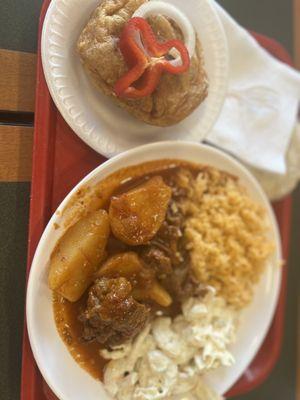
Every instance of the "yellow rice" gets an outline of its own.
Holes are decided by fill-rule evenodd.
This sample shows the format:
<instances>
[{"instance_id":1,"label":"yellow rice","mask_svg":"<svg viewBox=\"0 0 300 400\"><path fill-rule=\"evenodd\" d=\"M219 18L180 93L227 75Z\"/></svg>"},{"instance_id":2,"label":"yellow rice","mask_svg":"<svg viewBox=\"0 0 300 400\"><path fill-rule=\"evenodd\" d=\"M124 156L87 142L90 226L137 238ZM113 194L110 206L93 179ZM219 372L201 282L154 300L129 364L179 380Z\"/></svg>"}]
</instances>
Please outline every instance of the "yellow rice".
<instances>
[{"instance_id":1,"label":"yellow rice","mask_svg":"<svg viewBox=\"0 0 300 400\"><path fill-rule=\"evenodd\" d=\"M268 235L269 227L266 220L265 210L248 196L245 190L239 183L237 179L221 171L210 168L204 168L195 179L185 170L181 170L179 177L182 186L188 187L188 197L180 204L186 216L185 235L186 247L190 253L192 268L197 279L202 283L209 284L216 288L218 293L224 297L230 305L240 309L245 306L251 301L253 294L253 286L260 278L267 260L274 248L273 244Z\"/></svg>"}]
</instances>

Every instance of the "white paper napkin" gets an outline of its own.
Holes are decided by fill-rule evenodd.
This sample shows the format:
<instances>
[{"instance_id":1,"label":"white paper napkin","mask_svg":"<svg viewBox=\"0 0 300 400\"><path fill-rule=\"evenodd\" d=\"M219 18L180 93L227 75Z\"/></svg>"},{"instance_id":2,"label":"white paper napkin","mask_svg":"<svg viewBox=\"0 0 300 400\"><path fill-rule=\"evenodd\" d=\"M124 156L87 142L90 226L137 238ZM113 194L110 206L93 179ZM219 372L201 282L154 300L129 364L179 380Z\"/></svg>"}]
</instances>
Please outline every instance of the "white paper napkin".
<instances>
[{"instance_id":1,"label":"white paper napkin","mask_svg":"<svg viewBox=\"0 0 300 400\"><path fill-rule=\"evenodd\" d=\"M273 174L286 174L288 169L286 161L286 155L296 125L300 95L300 73L274 58L261 47L250 34L228 15L224 9L215 3L224 27L228 41L230 60L230 72L228 92L226 100L217 123L207 138L208 142L229 152L247 164L258 170L267 171Z\"/></svg>"},{"instance_id":2,"label":"white paper napkin","mask_svg":"<svg viewBox=\"0 0 300 400\"><path fill-rule=\"evenodd\" d=\"M260 169L254 168L250 168L251 172L254 174L261 185L264 189L268 197L272 200L277 200L281 198L287 194L293 191L297 185L300 179L300 124L297 124L293 133L289 147L286 156L286 160L287 170L285 174L281 175L265 171Z\"/></svg>"}]
</instances>

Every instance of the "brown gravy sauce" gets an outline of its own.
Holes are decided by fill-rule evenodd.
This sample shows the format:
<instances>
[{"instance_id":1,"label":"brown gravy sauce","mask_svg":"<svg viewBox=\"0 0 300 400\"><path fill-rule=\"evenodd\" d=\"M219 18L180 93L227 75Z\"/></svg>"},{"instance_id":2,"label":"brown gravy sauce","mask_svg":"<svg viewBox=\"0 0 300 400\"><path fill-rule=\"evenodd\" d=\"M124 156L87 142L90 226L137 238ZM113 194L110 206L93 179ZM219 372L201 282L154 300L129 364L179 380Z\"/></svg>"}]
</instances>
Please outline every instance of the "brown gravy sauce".
<instances>
[{"instance_id":1,"label":"brown gravy sauce","mask_svg":"<svg viewBox=\"0 0 300 400\"><path fill-rule=\"evenodd\" d=\"M200 165L193 164L185 161L175 160L159 160L138 165L122 169L107 177L93 188L81 189L70 202L68 206L64 211L68 220L67 226L70 226L95 207L102 208L107 210L111 196L123 193L139 185L154 175L158 175L162 176L167 184L171 180L175 170L181 167L187 168L195 175L205 168ZM72 303L65 299L59 294L53 293L53 308L55 321L59 334L66 345L70 353L78 364L96 379L101 380L103 376L103 369L107 361L101 357L99 351L103 347L97 342L86 343L81 340L82 330L82 325L78 318L78 316L84 308L86 303L87 291L78 302ZM120 252L133 250L138 253L138 247L131 248L114 238L110 238L108 248L108 256ZM164 315L177 315L180 311L180 305L175 302L168 310L164 309Z\"/></svg>"},{"instance_id":2,"label":"brown gravy sauce","mask_svg":"<svg viewBox=\"0 0 300 400\"><path fill-rule=\"evenodd\" d=\"M96 379L101 380L103 371L106 361L100 356L99 351L101 349L101 345L95 341L89 343L85 343L81 340L82 330L82 325L78 319L78 316L85 305L86 300L86 296L83 296L79 301L72 303L65 299L60 294L53 293L53 308L56 325L59 333L61 337L75 361L91 375Z\"/></svg>"}]
</instances>

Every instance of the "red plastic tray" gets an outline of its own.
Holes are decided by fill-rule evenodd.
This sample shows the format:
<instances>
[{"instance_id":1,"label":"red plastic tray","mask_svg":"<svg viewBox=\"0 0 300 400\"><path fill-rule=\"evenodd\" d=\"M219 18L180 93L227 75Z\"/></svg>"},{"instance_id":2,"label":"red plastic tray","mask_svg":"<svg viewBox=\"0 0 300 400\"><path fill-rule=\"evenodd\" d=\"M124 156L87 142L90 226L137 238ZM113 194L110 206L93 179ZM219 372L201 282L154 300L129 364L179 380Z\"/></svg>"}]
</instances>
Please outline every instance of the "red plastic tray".
<instances>
[{"instance_id":1,"label":"red plastic tray","mask_svg":"<svg viewBox=\"0 0 300 400\"><path fill-rule=\"evenodd\" d=\"M33 168L31 195L30 222L28 246L28 257L27 274L29 273L31 262L40 237L50 217L67 193L88 173L100 164L105 161L104 157L98 154L85 145L73 132L65 122L53 103L46 84L42 69L40 47L41 32L44 19L50 0L45 0L41 14L39 32L39 46L37 72L37 80ZM228 397L240 395L252 390L263 382L271 372L279 356L283 334L287 271L287 264L283 269L280 297L272 325L264 342L254 360L241 378L228 393ZM23 345L22 379L21 386L21 400L45 400L56 399L44 381L34 361L27 335L26 323L25 322ZM291 211L291 198L287 197L283 200L274 204L274 207L281 231L284 258L287 260L289 242ZM284 49L276 42L261 35L253 33L256 39L269 51L283 61L291 64L291 59Z\"/></svg>"}]
</instances>

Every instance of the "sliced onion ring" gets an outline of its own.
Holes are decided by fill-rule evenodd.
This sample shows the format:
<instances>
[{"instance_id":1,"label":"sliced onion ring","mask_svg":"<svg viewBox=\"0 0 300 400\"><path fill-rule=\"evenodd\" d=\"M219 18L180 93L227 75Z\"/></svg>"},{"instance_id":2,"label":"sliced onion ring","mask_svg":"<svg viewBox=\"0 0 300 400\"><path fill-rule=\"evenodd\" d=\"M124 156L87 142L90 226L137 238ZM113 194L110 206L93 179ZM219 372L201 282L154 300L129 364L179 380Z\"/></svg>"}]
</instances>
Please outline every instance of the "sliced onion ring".
<instances>
[{"instance_id":1,"label":"sliced onion ring","mask_svg":"<svg viewBox=\"0 0 300 400\"><path fill-rule=\"evenodd\" d=\"M149 1L145 3L137 9L133 15L133 17L137 17L146 18L152 15L158 15L160 14L173 20L178 26L182 32L184 38L184 42L187 49L189 53L191 59L195 51L196 37L194 29L191 23L184 13L183 13L176 7L166 2L153 0L155 1ZM182 64L182 61L177 50L173 50L169 53L176 58L169 62L175 66L178 66Z\"/></svg>"}]
</instances>

